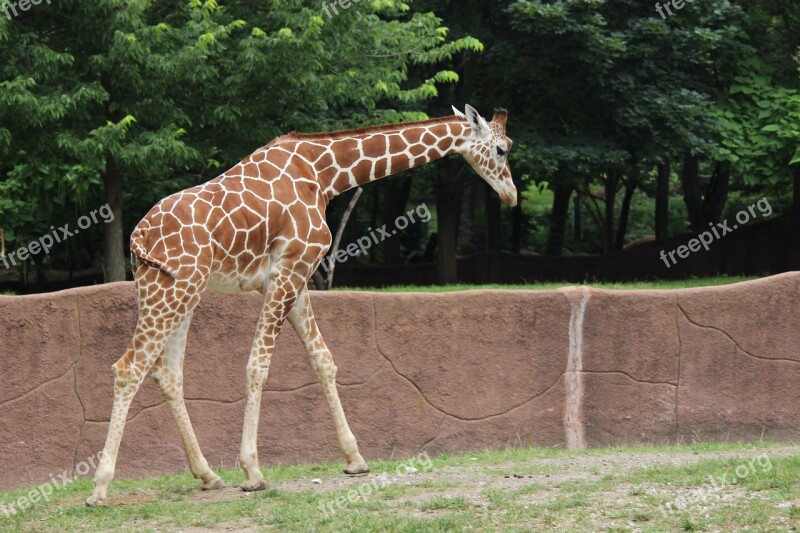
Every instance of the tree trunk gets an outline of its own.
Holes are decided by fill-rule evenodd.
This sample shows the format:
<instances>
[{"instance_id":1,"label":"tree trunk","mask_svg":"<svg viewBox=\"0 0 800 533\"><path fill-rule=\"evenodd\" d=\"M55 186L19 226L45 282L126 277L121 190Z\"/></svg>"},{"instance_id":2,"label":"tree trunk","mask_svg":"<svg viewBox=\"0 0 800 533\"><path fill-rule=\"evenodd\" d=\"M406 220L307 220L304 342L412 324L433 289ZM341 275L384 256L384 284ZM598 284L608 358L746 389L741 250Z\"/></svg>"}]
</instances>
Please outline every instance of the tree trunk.
<instances>
[{"instance_id":1,"label":"tree trunk","mask_svg":"<svg viewBox=\"0 0 800 533\"><path fill-rule=\"evenodd\" d=\"M671 170L669 158L657 165L657 177L655 207L655 232L656 240L664 239L668 237L668 225L669 219L668 215L669 207L669 179Z\"/></svg>"},{"instance_id":2,"label":"tree trunk","mask_svg":"<svg viewBox=\"0 0 800 533\"><path fill-rule=\"evenodd\" d=\"M65 246L65 255L68 266L68 282L73 282L75 271L78 264L78 249L76 239L70 239ZM105 256L102 261L105 265Z\"/></svg>"},{"instance_id":3,"label":"tree trunk","mask_svg":"<svg viewBox=\"0 0 800 533\"><path fill-rule=\"evenodd\" d=\"M800 164L798 164L793 167L794 172L793 179L793 197L792 210L800 211Z\"/></svg>"},{"instance_id":4,"label":"tree trunk","mask_svg":"<svg viewBox=\"0 0 800 533\"><path fill-rule=\"evenodd\" d=\"M473 179L469 184L465 184L462 196L462 204L460 212L460 218L457 245L458 253L473 252L475 248L474 236L476 215L478 198L478 190L483 191L482 182Z\"/></svg>"},{"instance_id":5,"label":"tree trunk","mask_svg":"<svg viewBox=\"0 0 800 533\"><path fill-rule=\"evenodd\" d=\"M603 236L603 250L604 254L611 253L614 249L614 207L619 178L616 170L612 169L607 172L605 183L605 216Z\"/></svg>"},{"instance_id":6,"label":"tree trunk","mask_svg":"<svg viewBox=\"0 0 800 533\"><path fill-rule=\"evenodd\" d=\"M501 208L499 200L497 196L488 184L484 183L485 197L486 231L486 251L500 251L501 247Z\"/></svg>"},{"instance_id":7,"label":"tree trunk","mask_svg":"<svg viewBox=\"0 0 800 533\"><path fill-rule=\"evenodd\" d=\"M798 164L793 167L794 172L793 179L793 197L792 210L800 211L800 164Z\"/></svg>"},{"instance_id":8,"label":"tree trunk","mask_svg":"<svg viewBox=\"0 0 800 533\"><path fill-rule=\"evenodd\" d=\"M111 282L122 281L126 280L127 264L124 251L123 200L123 181L117 170L112 158L109 156L107 161L106 170L103 176L105 201L108 205L113 215L113 219L104 225L104 279L106 283Z\"/></svg>"},{"instance_id":9,"label":"tree trunk","mask_svg":"<svg viewBox=\"0 0 800 533\"><path fill-rule=\"evenodd\" d=\"M573 188L570 184L559 183L555 185L554 192L553 206L551 211L549 229L548 241L546 253L553 256L560 256L563 248L567 218L569 209L569 203Z\"/></svg>"},{"instance_id":10,"label":"tree trunk","mask_svg":"<svg viewBox=\"0 0 800 533\"><path fill-rule=\"evenodd\" d=\"M459 160L453 162L449 161L441 165L442 171L439 175L437 183L437 225L438 229L437 242L437 276L439 285L458 283L457 256L457 239L462 188L461 184L464 167Z\"/></svg>"},{"instance_id":11,"label":"tree trunk","mask_svg":"<svg viewBox=\"0 0 800 533\"><path fill-rule=\"evenodd\" d=\"M384 222L391 226L398 217L404 214L411 188L412 182L412 178L408 176L398 176L393 179L388 181L386 189L384 192L383 201ZM394 265L402 263L401 247L401 239L388 239L384 241L385 261L386 265Z\"/></svg>"},{"instance_id":12,"label":"tree trunk","mask_svg":"<svg viewBox=\"0 0 800 533\"><path fill-rule=\"evenodd\" d=\"M577 254L582 252L581 241L583 232L582 227L582 202L580 193L576 191L573 201L573 252Z\"/></svg>"},{"instance_id":13,"label":"tree trunk","mask_svg":"<svg viewBox=\"0 0 800 533\"><path fill-rule=\"evenodd\" d=\"M684 201L686 205L690 224L693 231L697 232L701 231L702 217L702 200L699 181L699 160L694 156L687 154L684 156L683 167L681 178L683 191Z\"/></svg>"},{"instance_id":14,"label":"tree trunk","mask_svg":"<svg viewBox=\"0 0 800 533\"><path fill-rule=\"evenodd\" d=\"M629 216L631 202L637 186L637 181L630 179L625 182L625 193L622 201L617 232L615 251L623 250L624 242Z\"/></svg>"},{"instance_id":15,"label":"tree trunk","mask_svg":"<svg viewBox=\"0 0 800 533\"><path fill-rule=\"evenodd\" d=\"M704 227L711 223L719 222L728 197L730 177L730 163L725 161L716 163L703 203L703 216L701 222L702 226Z\"/></svg>"},{"instance_id":16,"label":"tree trunk","mask_svg":"<svg viewBox=\"0 0 800 533\"><path fill-rule=\"evenodd\" d=\"M512 222L511 245L511 249L512 253L518 253L521 251L522 229L522 203L519 201L512 211Z\"/></svg>"},{"instance_id":17,"label":"tree trunk","mask_svg":"<svg viewBox=\"0 0 800 533\"><path fill-rule=\"evenodd\" d=\"M317 288L328 290L332 289L336 260L330 261L330 258L335 258L336 254L339 249L342 238L348 222L363 191L360 186L355 192L350 200L341 220L331 247L327 256L329 261L323 260L323 266L329 266L326 278L314 278L318 284L320 280L324 282Z\"/></svg>"}]
</instances>

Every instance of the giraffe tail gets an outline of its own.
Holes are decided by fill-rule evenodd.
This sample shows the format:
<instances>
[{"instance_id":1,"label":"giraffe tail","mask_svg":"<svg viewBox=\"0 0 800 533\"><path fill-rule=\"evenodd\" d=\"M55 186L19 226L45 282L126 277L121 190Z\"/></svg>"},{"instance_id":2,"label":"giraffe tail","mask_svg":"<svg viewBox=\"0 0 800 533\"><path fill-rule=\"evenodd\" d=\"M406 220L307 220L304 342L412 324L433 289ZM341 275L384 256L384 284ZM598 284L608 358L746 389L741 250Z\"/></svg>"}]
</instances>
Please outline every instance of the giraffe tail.
<instances>
[{"instance_id":1,"label":"giraffe tail","mask_svg":"<svg viewBox=\"0 0 800 533\"><path fill-rule=\"evenodd\" d=\"M164 262L151 256L146 249L138 239L142 234L137 235L136 232L131 236L130 246L133 262L137 260L159 269L176 279L178 278L177 272Z\"/></svg>"}]
</instances>

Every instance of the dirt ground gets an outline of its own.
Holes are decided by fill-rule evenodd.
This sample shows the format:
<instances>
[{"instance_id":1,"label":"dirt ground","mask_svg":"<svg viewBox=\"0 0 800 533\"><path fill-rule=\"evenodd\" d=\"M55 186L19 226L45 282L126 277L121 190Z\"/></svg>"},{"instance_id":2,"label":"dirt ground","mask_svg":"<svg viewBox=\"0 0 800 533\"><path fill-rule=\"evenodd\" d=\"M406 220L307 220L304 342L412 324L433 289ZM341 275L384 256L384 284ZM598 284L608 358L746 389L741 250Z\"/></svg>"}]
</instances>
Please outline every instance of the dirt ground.
<instances>
[{"instance_id":1,"label":"dirt ground","mask_svg":"<svg viewBox=\"0 0 800 533\"><path fill-rule=\"evenodd\" d=\"M501 494L522 490L522 501L526 506L553 503L563 491L560 487L569 482L590 485L610 476L621 478L643 468L658 466L684 467L708 459L737 459L767 453L771 459L800 455L800 446L784 446L755 450L750 455L744 451L651 452L633 453L626 451L596 454L535 459L504 464L484 465L466 466L436 466L435 458L430 468L399 474L390 471L384 478L378 473L349 477L344 475L325 479L310 478L270 484L270 489L297 493L311 491L324 499L328 492L360 487L366 484L413 488L414 490L400 490L397 498L384 503L391 509L398 509L418 515L430 516L438 511L427 509L423 504L436 498L457 500L473 506L489 508L492 491ZM708 497L709 488L705 486L688 488L659 483L633 483L619 482L594 495L586 508L597 530L616 530L605 514L606 507L626 508L635 514L637 506L652 513L652 506L644 505L640 496L644 494L665 497L671 501L691 501L695 512L702 514L717 504L733 504L755 496L739 486L732 484ZM251 498L254 494L242 492L238 487L229 487L212 493L198 491L183 495L184 501L203 502L217 502ZM212 528L180 528L185 533L203 533L213 531L264 531L263 527L257 527L238 522L217 524ZM155 499L158 495L154 491L115 497L115 504L144 503ZM795 531L796 524L782 518L768 530ZM159 531L176 531L160 527L158 521L143 520L137 525ZM623 529L629 531L643 531L641 527L631 521ZM780 503L784 506L800 505L800 501ZM576 527L566 522L563 527ZM718 531L712 527L703 530Z\"/></svg>"}]
</instances>

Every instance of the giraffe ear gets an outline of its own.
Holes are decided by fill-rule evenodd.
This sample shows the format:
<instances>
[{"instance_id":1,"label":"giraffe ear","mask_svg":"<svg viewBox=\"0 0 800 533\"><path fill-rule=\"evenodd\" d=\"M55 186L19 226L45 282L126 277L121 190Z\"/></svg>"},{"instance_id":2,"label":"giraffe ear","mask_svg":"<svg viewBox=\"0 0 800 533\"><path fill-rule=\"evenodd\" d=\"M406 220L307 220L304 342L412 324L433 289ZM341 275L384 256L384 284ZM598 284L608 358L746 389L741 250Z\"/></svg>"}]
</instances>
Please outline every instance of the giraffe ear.
<instances>
[{"instance_id":1,"label":"giraffe ear","mask_svg":"<svg viewBox=\"0 0 800 533\"><path fill-rule=\"evenodd\" d=\"M453 111L456 116L462 119L466 119L466 117L464 113L458 110L455 106L451 106Z\"/></svg>"},{"instance_id":2,"label":"giraffe ear","mask_svg":"<svg viewBox=\"0 0 800 533\"><path fill-rule=\"evenodd\" d=\"M468 103L465 107L466 117L470 125L473 137L479 139L485 138L491 135L490 129L484 118L471 106Z\"/></svg>"}]
</instances>

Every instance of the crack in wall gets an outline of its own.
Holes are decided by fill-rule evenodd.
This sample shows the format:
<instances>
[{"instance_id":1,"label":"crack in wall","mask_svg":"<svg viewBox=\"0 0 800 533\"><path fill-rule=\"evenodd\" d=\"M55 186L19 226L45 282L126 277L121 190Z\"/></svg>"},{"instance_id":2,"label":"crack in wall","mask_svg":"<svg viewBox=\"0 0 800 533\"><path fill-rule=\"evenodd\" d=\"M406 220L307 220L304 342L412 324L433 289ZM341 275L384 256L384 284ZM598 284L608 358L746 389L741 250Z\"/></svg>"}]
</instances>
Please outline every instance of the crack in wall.
<instances>
[{"instance_id":1,"label":"crack in wall","mask_svg":"<svg viewBox=\"0 0 800 533\"><path fill-rule=\"evenodd\" d=\"M776 358L760 356L756 355L741 347L737 341L729 334L720 328L713 326L701 324L691 319L678 301L677 306L680 310L687 321L694 326L703 329L710 329L720 333L733 343L736 348L743 353L752 358L759 360L773 362L786 362L800 364L800 360L785 358Z\"/></svg>"},{"instance_id":2,"label":"crack in wall","mask_svg":"<svg viewBox=\"0 0 800 533\"><path fill-rule=\"evenodd\" d=\"M435 431L433 436L425 442L418 448L417 453L418 454L425 450L426 447L432 442L439 438L442 429L444 425L445 420L447 420L447 415L442 414L437 428Z\"/></svg>"},{"instance_id":3,"label":"crack in wall","mask_svg":"<svg viewBox=\"0 0 800 533\"><path fill-rule=\"evenodd\" d=\"M391 359L381 350L378 343L377 326L377 306L374 293L372 294L373 306L373 320L375 349L389 364L394 372L413 387L424 401L433 409L455 420L466 422L474 422L488 420L509 414L525 406L535 400L545 395L558 384L564 374L563 371L556 379L556 380L543 391L501 412L488 415L481 417L463 417L447 411L431 402L425 395L419 385L398 370Z\"/></svg>"},{"instance_id":4,"label":"crack in wall","mask_svg":"<svg viewBox=\"0 0 800 533\"><path fill-rule=\"evenodd\" d=\"M346 389L349 388L357 388L366 385L383 369L387 366L387 362L383 361L376 369L372 371L366 379L362 381L347 383L336 382L337 387ZM295 392L310 388L320 384L318 380L293 388L273 389L265 389L264 393L275 392Z\"/></svg>"},{"instance_id":5,"label":"crack in wall","mask_svg":"<svg viewBox=\"0 0 800 533\"><path fill-rule=\"evenodd\" d=\"M675 394L675 412L674 416L675 420L675 424L674 437L676 442L678 442L679 436L679 396L682 367L682 341L680 333L679 318L681 309L680 308L678 300L678 296L676 293L675 298L675 325L679 348L678 349L678 370Z\"/></svg>"},{"instance_id":6,"label":"crack in wall","mask_svg":"<svg viewBox=\"0 0 800 533\"><path fill-rule=\"evenodd\" d=\"M184 397L184 402L213 403L211 404L230 405L240 403L246 399L246 396L242 396L242 397L231 400L223 400L208 398L203 398L199 397L193 398ZM167 403L164 401L160 403Z\"/></svg>"},{"instance_id":7,"label":"crack in wall","mask_svg":"<svg viewBox=\"0 0 800 533\"><path fill-rule=\"evenodd\" d=\"M77 369L81 361L83 354L83 343L80 308L80 294L76 293L75 298L78 338L78 357L73 366L73 383L75 396L81 406L82 414L82 420L77 439L73 456L73 469L77 464L77 458L83 435L84 427L86 423L86 408L80 396L77 377ZM74 471L69 474L74 475Z\"/></svg>"},{"instance_id":8,"label":"crack in wall","mask_svg":"<svg viewBox=\"0 0 800 533\"><path fill-rule=\"evenodd\" d=\"M359 382L345 383L341 383L337 382L337 386L341 388L357 388L368 384L388 363L384 361L364 380ZM291 393L300 391L320 385L319 380L312 382L297 386L292 388L270 389L265 384L264 394L275 393ZM225 404L239 403L246 398L244 397L233 400L226 400L209 398L193 397L184 396L184 400L188 402L192 401ZM167 402L162 400L154 404L143 406L127 418L126 423L132 420L140 414L142 410L154 408ZM87 419L84 407L84 420L97 423L108 423L109 419ZM77 381L76 383L76 392L77 390ZM140 388L136 395L139 394Z\"/></svg>"},{"instance_id":9,"label":"crack in wall","mask_svg":"<svg viewBox=\"0 0 800 533\"><path fill-rule=\"evenodd\" d=\"M184 400L187 404L195 402L200 403L209 403L225 405L236 404L245 400L244 396L240 398L231 400L223 400L203 398L192 398L184 397ZM166 400L162 400L154 404L141 407L140 409L126 419L126 424L134 420L145 411L151 410L167 404ZM100 418L102 419L85 418L85 423L98 424L108 424L111 419Z\"/></svg>"},{"instance_id":10,"label":"crack in wall","mask_svg":"<svg viewBox=\"0 0 800 533\"><path fill-rule=\"evenodd\" d=\"M63 378L68 374L73 371L75 365L75 361L68 366L65 372L55 377L46 380L41 383L35 387L16 397L0 402L0 408L8 404L21 400L34 393L38 391L42 388L50 384Z\"/></svg>"},{"instance_id":11,"label":"crack in wall","mask_svg":"<svg viewBox=\"0 0 800 533\"><path fill-rule=\"evenodd\" d=\"M613 371L590 370L581 370L581 374L598 374L602 375L607 374L616 374L621 375L637 383L653 385L667 385L675 388L678 384L667 381L656 381L639 379L635 378L628 373L624 371L612 370Z\"/></svg>"},{"instance_id":12,"label":"crack in wall","mask_svg":"<svg viewBox=\"0 0 800 533\"><path fill-rule=\"evenodd\" d=\"M201 403L208 403L225 405L236 404L245 400L246 396L231 400L227 400L197 397L189 397L185 396L184 399L187 404L196 402ZM377 370L373 371L367 379L361 382L345 384L336 384L341 388L355 388L367 385L380 370L386 367L388 363L384 362L379 366ZM319 385L319 382L314 382L290 389L265 389L263 394L276 393L293 393ZM127 418L126 423L133 421L136 418L144 411L154 409L167 403L165 399L155 404L144 406ZM110 419L86 419L84 413L84 418L85 422L98 423L108 423Z\"/></svg>"}]
</instances>

